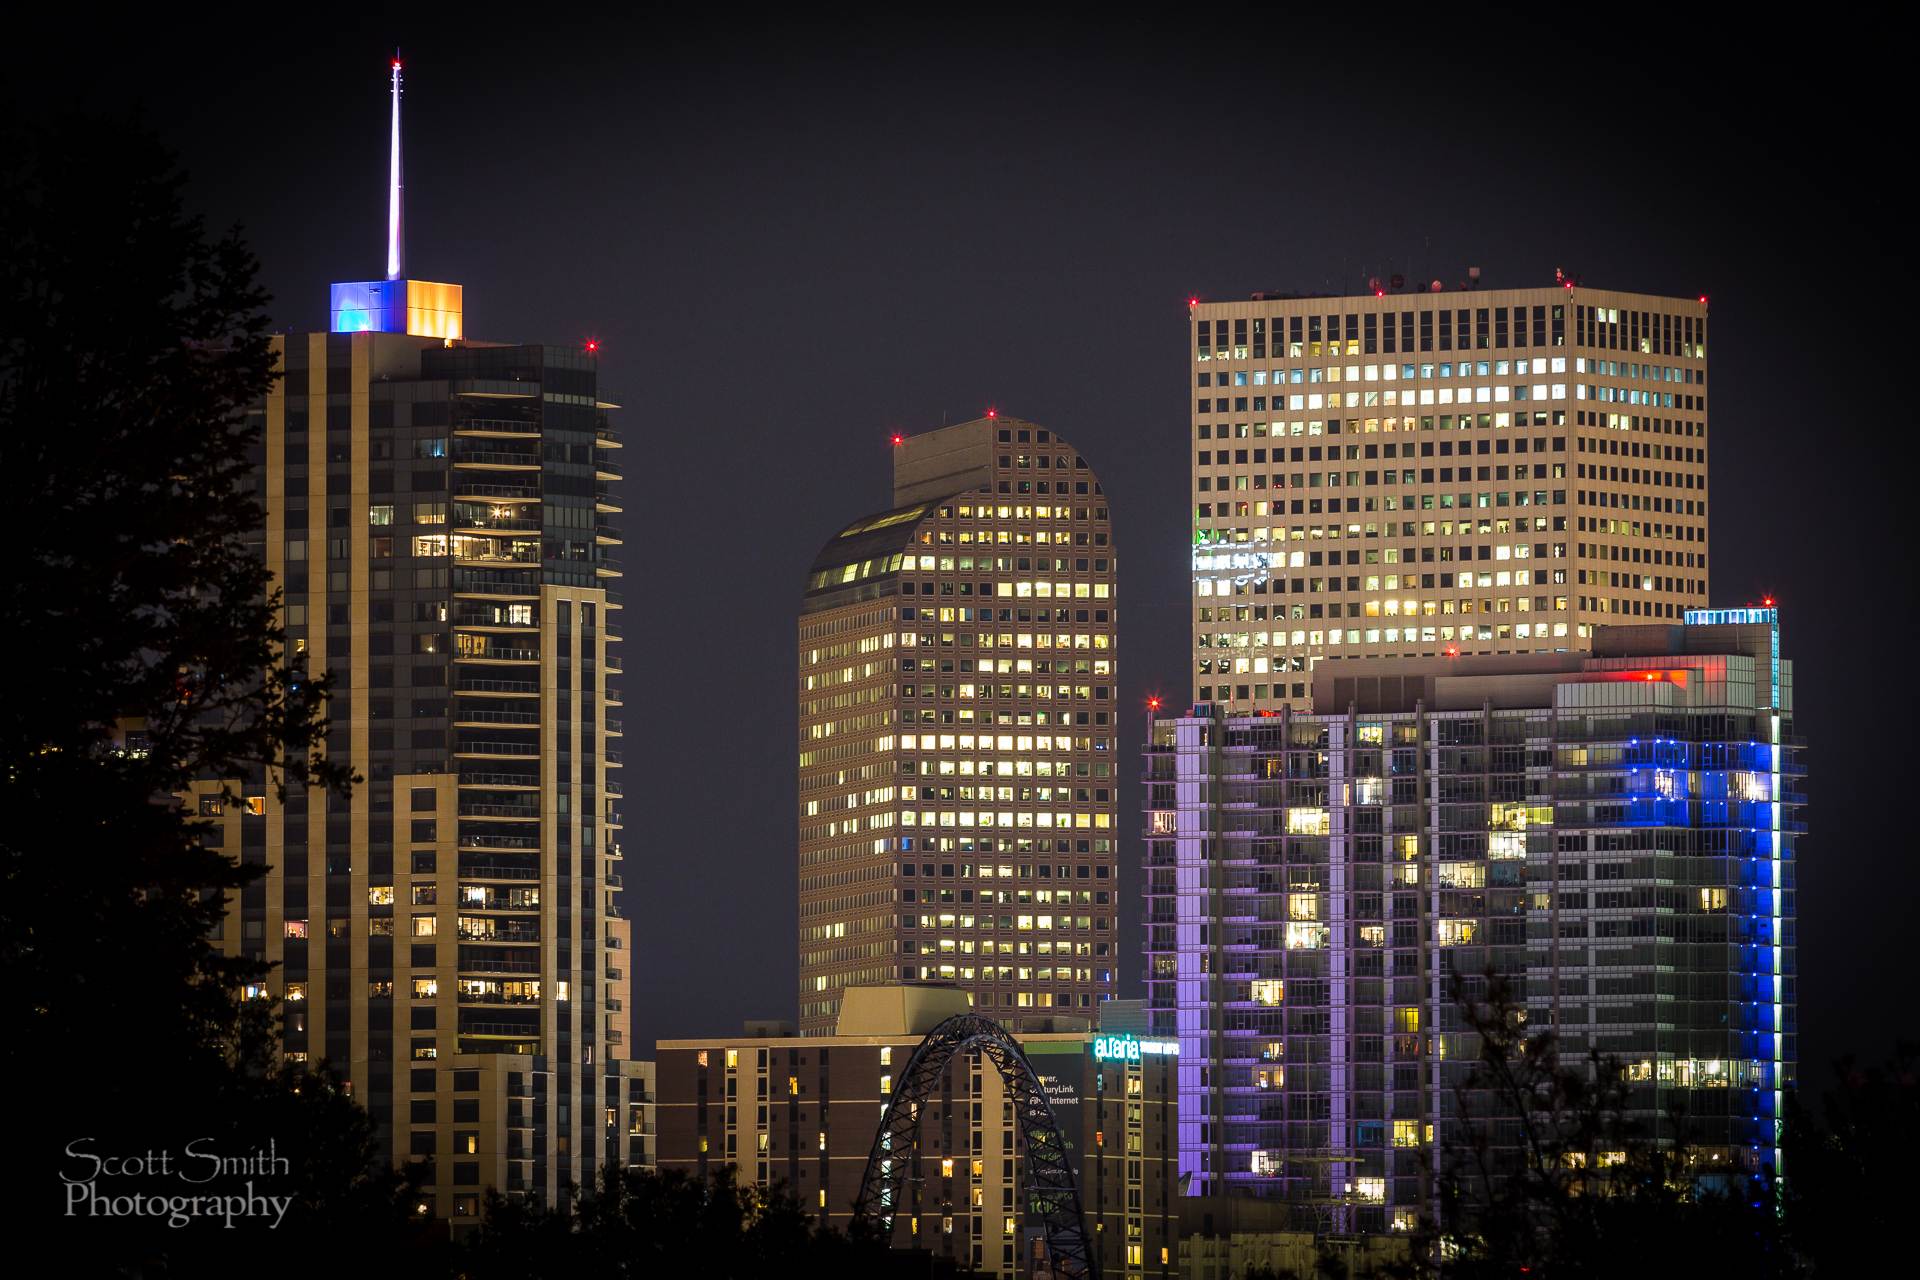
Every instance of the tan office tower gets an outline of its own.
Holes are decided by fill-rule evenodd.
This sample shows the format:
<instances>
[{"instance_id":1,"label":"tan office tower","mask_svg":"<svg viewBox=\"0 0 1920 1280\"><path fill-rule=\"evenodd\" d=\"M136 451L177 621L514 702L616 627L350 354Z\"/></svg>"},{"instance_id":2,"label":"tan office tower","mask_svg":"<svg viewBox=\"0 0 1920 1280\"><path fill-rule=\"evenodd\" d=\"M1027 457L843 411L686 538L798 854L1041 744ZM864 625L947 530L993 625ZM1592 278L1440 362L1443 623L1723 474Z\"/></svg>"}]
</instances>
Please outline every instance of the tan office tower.
<instances>
[{"instance_id":1,"label":"tan office tower","mask_svg":"<svg viewBox=\"0 0 1920 1280\"><path fill-rule=\"evenodd\" d=\"M1588 649L1595 624L1673 621L1708 599L1706 302L1579 288L1564 280L1554 287L1313 297L1268 295L1191 306L1194 699L1246 709L1309 705L1312 667L1322 657L1500 654Z\"/></svg>"},{"instance_id":2,"label":"tan office tower","mask_svg":"<svg viewBox=\"0 0 1920 1280\"><path fill-rule=\"evenodd\" d=\"M830 1032L843 987L922 979L958 984L988 1013L1018 1029L1024 1014L1093 1013L1115 990L1115 564L1107 499L1086 460L1054 432L1029 422L991 416L910 437L896 435L893 504L846 526L823 546L810 571L799 619L799 1014L803 1034Z\"/></svg>"}]
</instances>

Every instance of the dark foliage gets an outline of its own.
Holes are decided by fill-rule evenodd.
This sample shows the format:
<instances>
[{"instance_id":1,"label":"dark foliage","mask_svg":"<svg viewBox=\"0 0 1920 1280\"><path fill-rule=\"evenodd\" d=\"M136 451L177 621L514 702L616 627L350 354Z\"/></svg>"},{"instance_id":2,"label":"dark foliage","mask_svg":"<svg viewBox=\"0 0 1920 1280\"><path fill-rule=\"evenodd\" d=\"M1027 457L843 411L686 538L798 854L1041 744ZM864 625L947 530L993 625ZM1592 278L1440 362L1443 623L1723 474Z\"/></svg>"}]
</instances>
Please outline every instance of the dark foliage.
<instances>
[{"instance_id":1,"label":"dark foliage","mask_svg":"<svg viewBox=\"0 0 1920 1280\"><path fill-rule=\"evenodd\" d=\"M1833 1085L1822 1093L1822 1116L1793 1101L1788 1109L1785 1191L1786 1218L1790 1239L1817 1276L1875 1275L1887 1269L1889 1253L1896 1255L1912 1205L1915 1151L1920 1151L1920 1042L1900 1042L1886 1064L1865 1068L1850 1056L1833 1065Z\"/></svg>"},{"instance_id":2,"label":"dark foliage","mask_svg":"<svg viewBox=\"0 0 1920 1280\"><path fill-rule=\"evenodd\" d=\"M1563 1063L1551 1033L1529 1033L1503 979L1489 975L1485 1001L1470 1000L1456 988L1465 1027L1480 1039L1480 1056L1469 1079L1455 1094L1461 1121L1446 1152L1441 1191L1448 1233L1439 1250L1448 1276L1616 1276L1625 1268L1655 1267L1658 1274L1797 1275L1799 1262L1786 1241L1773 1179L1712 1178L1685 1140L1685 1116L1669 1117L1681 1140L1656 1144L1628 1117L1629 1086L1619 1062L1593 1054L1581 1062Z\"/></svg>"},{"instance_id":3,"label":"dark foliage","mask_svg":"<svg viewBox=\"0 0 1920 1280\"><path fill-rule=\"evenodd\" d=\"M272 1009L241 994L266 967L223 955L208 939L241 888L264 871L203 843L203 825L174 799L198 777L345 790L350 770L323 758L325 683L286 660L265 564L247 540L263 522L247 478L256 429L246 412L270 387L271 358L253 258L236 233L213 236L184 211L171 156L135 122L68 115L5 137L0 235L0 472L10 477L13 587L0 595L0 625L17 663L0 711L0 801L10 818L0 836L0 1018L0 1059L24 1120L13 1156L26 1195L14 1203L86 1273L223 1274L222 1251L272 1238L287 1270L317 1268L334 1246L378 1244L385 1229L401 1233L399 1180L375 1159L369 1120L326 1070L299 1077L275 1063ZM284 1226L269 1238L258 1225L169 1227L155 1218L68 1217L63 1181L95 1167L65 1154L70 1143L105 1158L171 1151L176 1171L196 1148L238 1158L272 1143L291 1171L255 1179L259 1192L295 1197ZM177 1176L105 1179L102 1191L175 1195L226 1188L190 1186ZM116 726L138 730L146 749L116 747Z\"/></svg>"},{"instance_id":4,"label":"dark foliage","mask_svg":"<svg viewBox=\"0 0 1920 1280\"><path fill-rule=\"evenodd\" d=\"M889 1254L884 1243L859 1235L850 1236L818 1226L790 1194L737 1185L731 1169L716 1170L704 1183L683 1173L609 1167L593 1193L581 1197L569 1213L519 1206L490 1195L481 1231L457 1247L456 1273L465 1280L538 1280L543 1277L636 1278L698 1274L720 1280L766 1276L858 1276L900 1274L902 1258Z\"/></svg>"}]
</instances>

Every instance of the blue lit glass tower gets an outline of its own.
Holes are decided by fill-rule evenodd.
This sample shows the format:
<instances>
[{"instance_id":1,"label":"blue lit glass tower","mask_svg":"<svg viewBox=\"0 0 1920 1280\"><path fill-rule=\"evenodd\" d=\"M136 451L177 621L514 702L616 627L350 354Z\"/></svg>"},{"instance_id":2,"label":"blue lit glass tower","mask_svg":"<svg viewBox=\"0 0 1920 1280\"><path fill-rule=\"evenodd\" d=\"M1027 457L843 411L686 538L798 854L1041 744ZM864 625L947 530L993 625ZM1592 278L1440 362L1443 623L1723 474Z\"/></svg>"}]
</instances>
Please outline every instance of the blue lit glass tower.
<instances>
[{"instance_id":1,"label":"blue lit glass tower","mask_svg":"<svg viewBox=\"0 0 1920 1280\"><path fill-rule=\"evenodd\" d=\"M1771 609L1689 612L1685 624L1597 629L1592 653L1325 662L1314 673L1314 714L1229 715L1207 704L1154 721L1146 754L1146 941L1151 1032L1181 1041L1180 1160L1194 1193L1237 1193L1291 1203L1302 1229L1408 1229L1433 1210L1456 1094L1478 1054L1453 993L1456 974L1474 996L1491 970L1524 999L1530 1025L1555 1030L1565 1059L1596 1050L1627 1065L1634 1116L1653 1137L1671 1141L1678 1113L1709 1180L1778 1166L1780 1101L1794 1078L1794 849L1802 800L1790 664L1779 657L1778 614Z\"/></svg>"}]
</instances>

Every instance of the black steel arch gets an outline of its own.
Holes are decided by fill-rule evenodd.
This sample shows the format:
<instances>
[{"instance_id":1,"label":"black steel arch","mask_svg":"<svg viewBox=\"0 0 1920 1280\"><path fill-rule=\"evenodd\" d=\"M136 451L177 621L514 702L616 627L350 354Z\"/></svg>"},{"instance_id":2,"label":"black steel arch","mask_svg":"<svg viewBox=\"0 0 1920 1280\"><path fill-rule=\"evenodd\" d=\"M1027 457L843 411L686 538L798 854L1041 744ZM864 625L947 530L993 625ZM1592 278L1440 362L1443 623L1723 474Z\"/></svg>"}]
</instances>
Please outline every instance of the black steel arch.
<instances>
[{"instance_id":1,"label":"black steel arch","mask_svg":"<svg viewBox=\"0 0 1920 1280\"><path fill-rule=\"evenodd\" d=\"M1077 1184L1051 1104L1031 1064L1012 1036L994 1020L969 1012L951 1017L932 1029L899 1074L882 1115L855 1207L855 1216L877 1224L884 1239L891 1236L895 1214L917 1152L920 1108L955 1055L975 1047L994 1063L1003 1081L1026 1147L1025 1193L1030 1210L1042 1219L1055 1273L1081 1280L1099 1280L1098 1256L1089 1241Z\"/></svg>"}]
</instances>

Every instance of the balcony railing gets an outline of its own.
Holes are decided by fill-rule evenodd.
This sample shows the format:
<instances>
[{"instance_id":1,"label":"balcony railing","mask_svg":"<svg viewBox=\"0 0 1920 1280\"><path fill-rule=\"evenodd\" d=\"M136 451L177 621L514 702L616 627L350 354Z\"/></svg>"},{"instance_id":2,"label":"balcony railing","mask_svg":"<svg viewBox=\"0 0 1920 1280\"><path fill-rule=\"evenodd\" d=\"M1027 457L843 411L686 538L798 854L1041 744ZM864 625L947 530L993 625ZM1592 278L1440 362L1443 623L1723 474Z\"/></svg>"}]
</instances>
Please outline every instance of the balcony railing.
<instances>
[{"instance_id":1,"label":"balcony railing","mask_svg":"<svg viewBox=\"0 0 1920 1280\"><path fill-rule=\"evenodd\" d=\"M538 682L527 681L482 679L469 679L461 682L455 686L455 693L539 693Z\"/></svg>"},{"instance_id":2,"label":"balcony railing","mask_svg":"<svg viewBox=\"0 0 1920 1280\"><path fill-rule=\"evenodd\" d=\"M539 625L529 617L525 620L514 620L504 607L488 608L468 608L456 608L451 620L454 627L509 628L522 629L531 632Z\"/></svg>"},{"instance_id":3,"label":"balcony railing","mask_svg":"<svg viewBox=\"0 0 1920 1280\"><path fill-rule=\"evenodd\" d=\"M453 585L455 595L467 594L508 595L524 597L538 597L539 579L534 575L522 573L503 574L480 571L462 570L456 574Z\"/></svg>"},{"instance_id":4,"label":"balcony railing","mask_svg":"<svg viewBox=\"0 0 1920 1280\"><path fill-rule=\"evenodd\" d=\"M455 708L452 718L458 722L537 726L540 720L538 712L479 710Z\"/></svg>"},{"instance_id":5,"label":"balcony railing","mask_svg":"<svg viewBox=\"0 0 1920 1280\"><path fill-rule=\"evenodd\" d=\"M463 660L534 662L539 660L539 650L531 648L511 648L499 646L490 646L482 652L456 653L456 660Z\"/></svg>"},{"instance_id":6,"label":"balcony railing","mask_svg":"<svg viewBox=\"0 0 1920 1280\"><path fill-rule=\"evenodd\" d=\"M539 424L522 420L486 418L471 418L455 425L454 431L482 431L520 435L537 436L542 432Z\"/></svg>"},{"instance_id":7,"label":"balcony railing","mask_svg":"<svg viewBox=\"0 0 1920 1280\"><path fill-rule=\"evenodd\" d=\"M540 1033L538 1028L512 1023L472 1022L463 1024L457 1029L460 1035L485 1035L522 1037L530 1039L537 1039Z\"/></svg>"},{"instance_id":8,"label":"balcony railing","mask_svg":"<svg viewBox=\"0 0 1920 1280\"><path fill-rule=\"evenodd\" d=\"M507 849L536 850L541 846L538 837L474 833L461 833L458 843L461 849Z\"/></svg>"},{"instance_id":9,"label":"balcony railing","mask_svg":"<svg viewBox=\"0 0 1920 1280\"><path fill-rule=\"evenodd\" d=\"M516 742L500 741L487 741L485 742L461 742L456 744L456 753L474 755L527 756L539 754L537 744L529 741Z\"/></svg>"},{"instance_id":10,"label":"balcony railing","mask_svg":"<svg viewBox=\"0 0 1920 1280\"><path fill-rule=\"evenodd\" d=\"M492 959L470 963L462 960L457 966L457 971L461 974L524 973L537 973L542 969L539 959Z\"/></svg>"},{"instance_id":11,"label":"balcony railing","mask_svg":"<svg viewBox=\"0 0 1920 1280\"><path fill-rule=\"evenodd\" d=\"M537 532L543 527L540 519L490 515L483 519L456 517L453 522L456 529L482 532L515 531Z\"/></svg>"},{"instance_id":12,"label":"balcony railing","mask_svg":"<svg viewBox=\"0 0 1920 1280\"><path fill-rule=\"evenodd\" d=\"M471 861L462 859L458 870L459 876L476 879L533 880L539 879L539 870L534 867Z\"/></svg>"},{"instance_id":13,"label":"balcony railing","mask_svg":"<svg viewBox=\"0 0 1920 1280\"><path fill-rule=\"evenodd\" d=\"M491 786L537 788L539 784L538 776L530 773L498 773L497 772L461 772L458 776L458 785Z\"/></svg>"},{"instance_id":14,"label":"balcony railing","mask_svg":"<svg viewBox=\"0 0 1920 1280\"><path fill-rule=\"evenodd\" d=\"M464 480L462 473L456 473L452 483L453 494L456 501L465 496L493 498L539 499L541 494L537 486L528 484L514 485Z\"/></svg>"},{"instance_id":15,"label":"balcony railing","mask_svg":"<svg viewBox=\"0 0 1920 1280\"><path fill-rule=\"evenodd\" d=\"M537 453L510 451L457 448L454 453L453 462L468 464L539 467L542 461Z\"/></svg>"},{"instance_id":16,"label":"balcony railing","mask_svg":"<svg viewBox=\"0 0 1920 1280\"><path fill-rule=\"evenodd\" d=\"M478 804L461 803L457 808L458 817L489 817L536 818L540 816L538 805Z\"/></svg>"}]
</instances>

